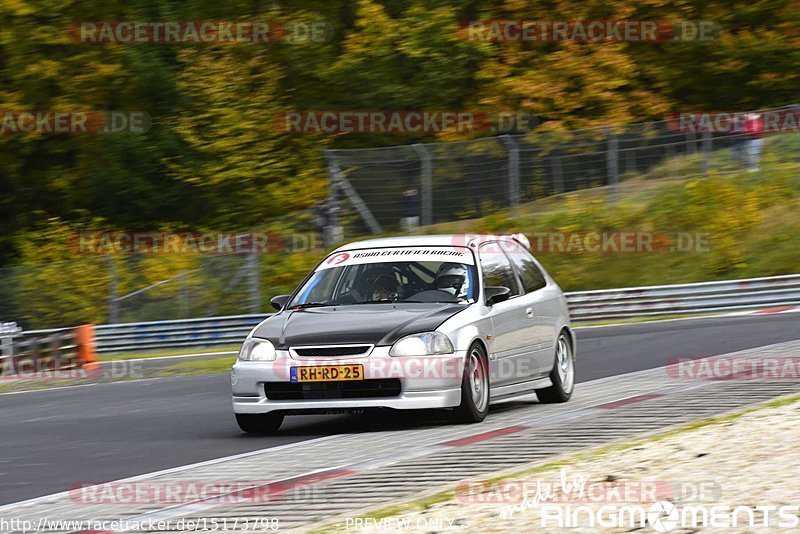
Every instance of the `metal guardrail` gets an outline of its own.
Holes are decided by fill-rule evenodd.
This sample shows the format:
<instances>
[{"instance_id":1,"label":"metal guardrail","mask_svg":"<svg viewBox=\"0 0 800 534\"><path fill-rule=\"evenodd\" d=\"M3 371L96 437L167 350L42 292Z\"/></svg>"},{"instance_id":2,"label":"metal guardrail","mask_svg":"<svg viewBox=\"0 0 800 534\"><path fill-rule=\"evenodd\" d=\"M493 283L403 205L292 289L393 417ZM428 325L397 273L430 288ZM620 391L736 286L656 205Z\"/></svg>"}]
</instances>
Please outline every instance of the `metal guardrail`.
<instances>
[{"instance_id":1,"label":"metal guardrail","mask_svg":"<svg viewBox=\"0 0 800 534\"><path fill-rule=\"evenodd\" d=\"M62 328L58 329L23 331L10 342L13 349L9 355L5 350L0 355L0 375L4 376L15 375L21 372L28 373L68 368L78 365L76 358L78 347L76 340L74 328Z\"/></svg>"},{"instance_id":2,"label":"metal guardrail","mask_svg":"<svg viewBox=\"0 0 800 534\"><path fill-rule=\"evenodd\" d=\"M660 286L639 287L566 293L572 319L577 322L673 315L692 315L796 305L800 305L800 274L761 278Z\"/></svg>"},{"instance_id":3,"label":"metal guardrail","mask_svg":"<svg viewBox=\"0 0 800 534\"><path fill-rule=\"evenodd\" d=\"M573 292L566 294L573 322L579 322L675 315L694 315L782 306L800 305L800 275L770 277L728 281ZM95 327L96 352L114 352L191 347L208 347L240 344L252 328L272 314L254 314L219 317L99 325ZM56 330L25 331L26 335L43 335L59 332Z\"/></svg>"},{"instance_id":4,"label":"metal guardrail","mask_svg":"<svg viewBox=\"0 0 800 534\"><path fill-rule=\"evenodd\" d=\"M255 314L204 318L99 325L95 327L96 352L113 352L190 347L240 345L252 328L272 314Z\"/></svg>"}]
</instances>

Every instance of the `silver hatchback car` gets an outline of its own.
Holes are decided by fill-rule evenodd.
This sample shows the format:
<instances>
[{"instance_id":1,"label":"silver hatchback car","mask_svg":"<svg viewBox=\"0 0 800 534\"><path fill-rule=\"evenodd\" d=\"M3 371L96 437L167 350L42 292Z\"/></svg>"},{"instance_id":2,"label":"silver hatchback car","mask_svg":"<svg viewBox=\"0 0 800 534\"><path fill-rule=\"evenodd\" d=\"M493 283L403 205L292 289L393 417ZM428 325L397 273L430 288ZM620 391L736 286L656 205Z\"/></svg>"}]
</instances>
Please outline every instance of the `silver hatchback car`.
<instances>
[{"instance_id":1,"label":"silver hatchback car","mask_svg":"<svg viewBox=\"0 0 800 534\"><path fill-rule=\"evenodd\" d=\"M343 245L324 259L292 294L274 297L271 302L278 312L255 327L244 342L231 374L233 410L241 430L260 433L277 431L286 414L358 412L370 409L448 409L455 421L482 422L491 403L536 393L541 402L565 402L571 397L575 381L575 339L565 298L560 288L531 254L525 236L454 235L375 239Z\"/></svg>"}]
</instances>

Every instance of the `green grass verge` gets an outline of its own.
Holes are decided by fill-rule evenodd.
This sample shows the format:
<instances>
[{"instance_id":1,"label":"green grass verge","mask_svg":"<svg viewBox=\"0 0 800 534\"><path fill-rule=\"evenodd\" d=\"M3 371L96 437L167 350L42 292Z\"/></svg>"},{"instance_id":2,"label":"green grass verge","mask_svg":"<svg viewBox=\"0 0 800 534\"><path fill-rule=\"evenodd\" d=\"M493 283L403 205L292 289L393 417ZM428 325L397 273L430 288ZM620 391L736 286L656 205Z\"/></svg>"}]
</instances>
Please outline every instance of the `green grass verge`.
<instances>
[{"instance_id":1,"label":"green grass verge","mask_svg":"<svg viewBox=\"0 0 800 534\"><path fill-rule=\"evenodd\" d=\"M185 376L203 374L212 374L229 372L236 359L236 355L229 355L231 356L210 359L198 360L188 360L171 366L153 371L156 376Z\"/></svg>"},{"instance_id":2,"label":"green grass verge","mask_svg":"<svg viewBox=\"0 0 800 534\"><path fill-rule=\"evenodd\" d=\"M223 347L216 346L212 347L191 347L166 350L136 351L132 351L116 353L101 353L97 355L101 361L114 361L144 358L156 358L160 357L184 355L205 354L221 352L239 351L240 345L231 345Z\"/></svg>"}]
</instances>

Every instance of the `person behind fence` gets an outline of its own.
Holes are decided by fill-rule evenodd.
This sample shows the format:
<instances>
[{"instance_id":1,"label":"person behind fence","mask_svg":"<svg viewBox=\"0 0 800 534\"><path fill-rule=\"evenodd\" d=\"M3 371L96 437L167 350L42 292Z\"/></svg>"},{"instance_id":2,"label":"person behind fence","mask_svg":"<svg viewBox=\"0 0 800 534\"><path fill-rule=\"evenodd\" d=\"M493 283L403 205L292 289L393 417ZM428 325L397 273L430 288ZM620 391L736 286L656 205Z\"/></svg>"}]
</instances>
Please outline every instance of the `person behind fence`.
<instances>
[{"instance_id":1,"label":"person behind fence","mask_svg":"<svg viewBox=\"0 0 800 534\"><path fill-rule=\"evenodd\" d=\"M402 194L402 209L401 228L406 232L413 232L418 228L420 221L420 202L418 189L414 187L408 187Z\"/></svg>"},{"instance_id":2,"label":"person behind fence","mask_svg":"<svg viewBox=\"0 0 800 534\"><path fill-rule=\"evenodd\" d=\"M764 123L763 117L757 113L749 113L745 118L743 125L746 163L749 171L754 172L758 170L763 145Z\"/></svg>"},{"instance_id":3,"label":"person behind fence","mask_svg":"<svg viewBox=\"0 0 800 534\"><path fill-rule=\"evenodd\" d=\"M318 238L320 242L325 243L325 228L330 224L330 212L327 200L320 200L312 208L312 213L313 215Z\"/></svg>"}]
</instances>

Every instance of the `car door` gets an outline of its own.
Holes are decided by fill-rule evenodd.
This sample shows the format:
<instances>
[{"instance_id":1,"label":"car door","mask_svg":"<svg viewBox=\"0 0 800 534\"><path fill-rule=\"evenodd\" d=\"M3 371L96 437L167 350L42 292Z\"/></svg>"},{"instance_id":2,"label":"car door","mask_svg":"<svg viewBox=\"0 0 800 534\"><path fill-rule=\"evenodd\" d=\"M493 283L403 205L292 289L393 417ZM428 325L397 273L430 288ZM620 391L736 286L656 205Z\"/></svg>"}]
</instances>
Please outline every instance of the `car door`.
<instances>
[{"instance_id":1,"label":"car door","mask_svg":"<svg viewBox=\"0 0 800 534\"><path fill-rule=\"evenodd\" d=\"M543 271L531 254L523 247L517 243L504 242L502 246L510 260L522 284L523 294L520 298L532 315L532 336L534 340L532 366L534 376L546 376L551 371L554 361L554 344L556 337L557 318L560 308L560 299L559 292L549 284Z\"/></svg>"},{"instance_id":2,"label":"car door","mask_svg":"<svg viewBox=\"0 0 800 534\"><path fill-rule=\"evenodd\" d=\"M492 384L498 386L509 385L526 381L532 376L534 364L533 337L533 322L527 311L528 305L519 297L523 296L521 285L510 261L497 242L490 242L482 245L479 249L479 255L484 287L495 286L506 286L512 291L509 300L493 304L490 308L489 315L492 325L492 338L489 345L490 368Z\"/></svg>"}]
</instances>

